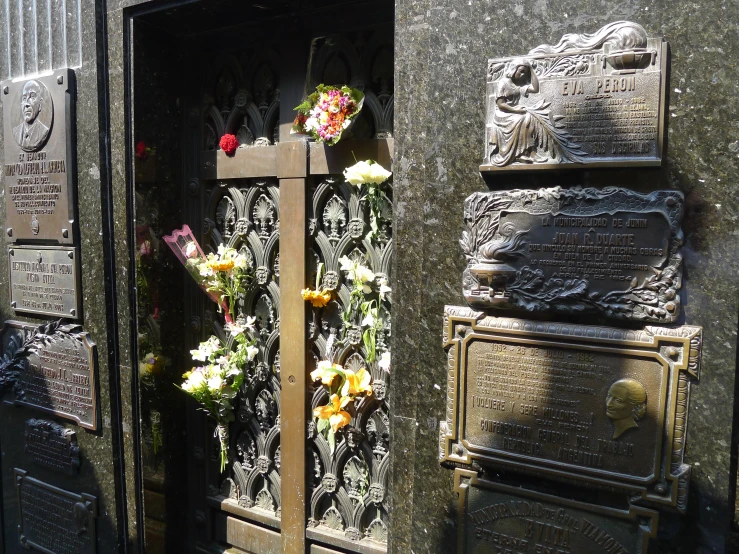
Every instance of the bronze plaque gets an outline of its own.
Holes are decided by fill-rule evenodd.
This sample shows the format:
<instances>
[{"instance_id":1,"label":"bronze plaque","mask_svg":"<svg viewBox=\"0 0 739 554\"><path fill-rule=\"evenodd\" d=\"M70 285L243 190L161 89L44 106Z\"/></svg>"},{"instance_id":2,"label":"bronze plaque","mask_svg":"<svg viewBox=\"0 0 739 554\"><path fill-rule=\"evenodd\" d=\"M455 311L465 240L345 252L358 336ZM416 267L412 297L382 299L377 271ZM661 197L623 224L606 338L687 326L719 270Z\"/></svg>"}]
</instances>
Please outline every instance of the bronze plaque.
<instances>
[{"instance_id":1,"label":"bronze plaque","mask_svg":"<svg viewBox=\"0 0 739 554\"><path fill-rule=\"evenodd\" d=\"M625 510L584 503L480 479L475 472L457 469L455 473L455 490L459 495L458 554L647 554L649 538L656 536L659 512L631 505Z\"/></svg>"},{"instance_id":2,"label":"bronze plaque","mask_svg":"<svg viewBox=\"0 0 739 554\"><path fill-rule=\"evenodd\" d=\"M25 470L15 468L14 471L20 518L18 529L20 546L50 554L94 554L96 550L96 536L97 500L95 496L70 492L51 485L29 476Z\"/></svg>"},{"instance_id":3,"label":"bronze plaque","mask_svg":"<svg viewBox=\"0 0 739 554\"><path fill-rule=\"evenodd\" d=\"M54 241L61 244L74 243L75 201L74 146L72 142L74 134L74 72L70 69L59 69L51 75L20 81L3 81L0 85L4 117L4 149L3 170L5 181L5 197L7 218L5 223L7 240L13 242L20 240Z\"/></svg>"},{"instance_id":4,"label":"bronze plaque","mask_svg":"<svg viewBox=\"0 0 739 554\"><path fill-rule=\"evenodd\" d=\"M24 451L32 460L37 465L56 471L70 475L75 475L79 472L80 462L80 452L77 442L76 432L51 421L39 419L30 419L26 421L24 437L25 441Z\"/></svg>"},{"instance_id":5,"label":"bronze plaque","mask_svg":"<svg viewBox=\"0 0 739 554\"><path fill-rule=\"evenodd\" d=\"M30 407L74 421L84 428L95 430L99 427L97 379L97 350L89 335L79 325L60 325L59 321L38 327L23 322L7 321L0 334L0 343L3 355L8 357L13 367L20 367L13 389L16 404Z\"/></svg>"},{"instance_id":6,"label":"bronze plaque","mask_svg":"<svg viewBox=\"0 0 739 554\"><path fill-rule=\"evenodd\" d=\"M24 246L12 246L8 249L10 276L10 289L11 307L16 311L75 319L80 319L80 277L78 269L78 250L74 247Z\"/></svg>"},{"instance_id":7,"label":"bronze plaque","mask_svg":"<svg viewBox=\"0 0 739 554\"><path fill-rule=\"evenodd\" d=\"M487 65L485 155L480 171L540 170L566 167L659 166L662 158L667 78L667 43L660 38L648 38L644 29L636 23L621 21L604 26L593 34L566 34L557 45L540 45L522 57L490 59Z\"/></svg>"},{"instance_id":8,"label":"bronze plaque","mask_svg":"<svg viewBox=\"0 0 739 554\"><path fill-rule=\"evenodd\" d=\"M465 201L465 228L460 243L468 264L463 276L463 293L470 305L485 308L513 308L530 312L554 312L573 315L595 313L619 319L661 322L674 322L680 314L680 291L682 280L682 234L683 196L679 191L658 191L642 195L628 189L612 187L601 190L591 188L555 189L497 191L471 194Z\"/></svg>"},{"instance_id":9,"label":"bronze plaque","mask_svg":"<svg viewBox=\"0 0 739 554\"><path fill-rule=\"evenodd\" d=\"M448 351L448 403L446 424L441 436L440 461L454 464L503 466L544 476L581 480L595 486L625 489L642 496L646 501L685 509L690 466L682 463L690 382L698 378L702 334L700 327L684 326L675 328L653 327L635 330L490 317L467 308L447 306L445 313L444 344Z\"/></svg>"}]
</instances>

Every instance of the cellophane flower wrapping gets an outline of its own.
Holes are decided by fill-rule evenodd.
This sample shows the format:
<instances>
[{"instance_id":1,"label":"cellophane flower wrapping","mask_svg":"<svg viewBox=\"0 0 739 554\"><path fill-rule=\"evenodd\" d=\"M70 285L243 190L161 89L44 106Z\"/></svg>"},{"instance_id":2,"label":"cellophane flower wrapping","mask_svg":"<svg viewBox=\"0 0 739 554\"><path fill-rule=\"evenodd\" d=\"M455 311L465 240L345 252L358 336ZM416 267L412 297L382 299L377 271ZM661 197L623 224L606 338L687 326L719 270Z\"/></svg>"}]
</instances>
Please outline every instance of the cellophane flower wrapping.
<instances>
[{"instance_id":1,"label":"cellophane flower wrapping","mask_svg":"<svg viewBox=\"0 0 739 554\"><path fill-rule=\"evenodd\" d=\"M254 270L245 255L230 247L219 245L216 253L210 253L206 256L192 234L191 229L186 225L180 230L175 231L172 235L163 238L196 282L220 308L225 313L226 321L232 323L238 296L246 293L247 287L254 281Z\"/></svg>"},{"instance_id":2,"label":"cellophane flower wrapping","mask_svg":"<svg viewBox=\"0 0 739 554\"><path fill-rule=\"evenodd\" d=\"M180 262L186 269L198 285L208 296L213 301L227 314L227 321L231 319L226 301L214 292L208 290L208 285L204 277L200 273L198 269L198 265L207 261L206 256L203 251L188 225L184 225L181 229L176 230L170 235L163 236L163 239L170 248Z\"/></svg>"},{"instance_id":3,"label":"cellophane flower wrapping","mask_svg":"<svg viewBox=\"0 0 739 554\"><path fill-rule=\"evenodd\" d=\"M295 109L298 113L293 125L291 133L303 134L311 136L319 143L324 143L330 146L339 142L343 133L350 125L353 120L361 111L364 100L364 95L361 91L345 86L340 87L321 85L317 87L315 92L310 95L299 105Z\"/></svg>"}]
</instances>

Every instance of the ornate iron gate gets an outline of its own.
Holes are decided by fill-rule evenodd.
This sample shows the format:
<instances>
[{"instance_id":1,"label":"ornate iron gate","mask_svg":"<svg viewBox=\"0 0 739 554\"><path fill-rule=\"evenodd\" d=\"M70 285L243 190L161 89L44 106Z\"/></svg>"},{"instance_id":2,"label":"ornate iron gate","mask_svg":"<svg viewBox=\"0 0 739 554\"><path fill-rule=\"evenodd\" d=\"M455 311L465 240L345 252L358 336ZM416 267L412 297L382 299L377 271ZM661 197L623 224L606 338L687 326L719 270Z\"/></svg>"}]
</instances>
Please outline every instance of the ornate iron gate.
<instances>
[{"instance_id":1,"label":"ornate iron gate","mask_svg":"<svg viewBox=\"0 0 739 554\"><path fill-rule=\"evenodd\" d=\"M259 554L275 552L378 552L386 552L388 511L385 503L389 457L388 371L368 362L360 341L350 336L335 359L349 369L365 367L372 372L374 395L358 402L356 418L341 434L334 455L312 421L312 409L327 402L326 392L307 377L319 359L325 359L327 342L344 332L341 314L352 286L338 262L342 255L363 262L381 279L390 277L392 256L392 198L389 192L377 221L378 228L370 240L369 206L356 188L346 183L341 171L361 159L374 159L390 170L392 151L393 92L392 37L377 30L352 36L334 36L313 41L305 90L320 84L347 84L364 90L366 104L350 138L331 148L304 142L283 142L286 121L280 115L281 56L270 49L227 58L204 83L202 105L185 105L187 124L183 126L185 167L190 171L186 217L207 253L225 244L243 253L255 270L257 286L238 302L238 314L256 319L251 337L258 347L257 368L252 383L239 394L235 421L230 425L229 466L220 474L217 461L218 441L213 438L213 425L190 404L188 417L188 483L195 527L189 531L199 552L213 552L226 545ZM191 325L187 351L213 332L227 341L220 316L197 289L191 287L183 316ZM323 287L333 291L334 300L322 310L311 311L299 292L314 281L318 264L324 264ZM235 134L243 146L230 158L218 149L218 138L226 133ZM389 347L389 322L378 334L377 344ZM144 424L144 441L152 439Z\"/></svg>"}]
</instances>

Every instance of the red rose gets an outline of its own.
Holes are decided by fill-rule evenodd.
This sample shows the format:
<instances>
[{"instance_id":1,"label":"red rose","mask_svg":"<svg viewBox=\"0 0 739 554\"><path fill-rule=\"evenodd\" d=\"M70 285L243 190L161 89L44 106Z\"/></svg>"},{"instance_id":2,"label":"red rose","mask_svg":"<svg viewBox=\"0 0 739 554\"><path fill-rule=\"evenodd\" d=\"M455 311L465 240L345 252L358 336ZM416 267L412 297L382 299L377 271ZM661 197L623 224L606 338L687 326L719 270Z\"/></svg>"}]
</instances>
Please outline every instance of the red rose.
<instances>
[{"instance_id":1,"label":"red rose","mask_svg":"<svg viewBox=\"0 0 739 554\"><path fill-rule=\"evenodd\" d=\"M230 156L234 154L239 145L237 138L231 134L225 134L221 137L219 145L222 151L223 151Z\"/></svg>"},{"instance_id":2,"label":"red rose","mask_svg":"<svg viewBox=\"0 0 739 554\"><path fill-rule=\"evenodd\" d=\"M143 141L139 141L136 145L135 149L136 151L136 157L139 158L146 158L148 154L148 150L149 150L145 143Z\"/></svg>"}]
</instances>

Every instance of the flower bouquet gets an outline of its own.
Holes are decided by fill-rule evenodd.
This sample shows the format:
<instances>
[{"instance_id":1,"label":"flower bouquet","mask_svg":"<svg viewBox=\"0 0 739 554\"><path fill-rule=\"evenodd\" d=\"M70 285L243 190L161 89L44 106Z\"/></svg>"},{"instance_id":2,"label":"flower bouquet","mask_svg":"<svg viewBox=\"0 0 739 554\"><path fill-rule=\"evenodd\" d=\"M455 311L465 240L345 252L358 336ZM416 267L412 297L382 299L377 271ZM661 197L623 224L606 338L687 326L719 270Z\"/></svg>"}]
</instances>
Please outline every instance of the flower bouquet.
<instances>
[{"instance_id":1,"label":"flower bouquet","mask_svg":"<svg viewBox=\"0 0 739 554\"><path fill-rule=\"evenodd\" d=\"M220 451L220 471L222 472L228 462L228 423L234 420L234 400L244 380L243 368L256 357L258 350L253 341L248 341L244 332L248 328L253 329L254 318L250 318L245 324L241 322L226 325L226 329L234 339L237 348L233 351L228 345L216 336L212 336L206 341L201 343L198 349L191 351L193 360L205 363L183 374L184 382L178 387L199 402L202 410L216 421L215 437L219 439Z\"/></svg>"},{"instance_id":2,"label":"flower bouquet","mask_svg":"<svg viewBox=\"0 0 739 554\"><path fill-rule=\"evenodd\" d=\"M174 231L171 235L165 236L164 240L197 283L219 307L225 314L226 322L231 323L234 313L237 296L246 292L246 288L253 282L254 276L253 268L249 266L247 258L232 248L226 247L222 244L218 247L217 254L210 253L206 257L187 224L182 229Z\"/></svg>"},{"instance_id":3,"label":"flower bouquet","mask_svg":"<svg viewBox=\"0 0 739 554\"><path fill-rule=\"evenodd\" d=\"M294 109L299 113L294 121L291 133L296 134L305 134L310 136L320 143L325 143L331 146L339 142L342 134L350 125L362 108L364 100L364 95L361 91L345 86L340 87L328 86L322 84L317 87L315 92Z\"/></svg>"},{"instance_id":4,"label":"flower bouquet","mask_svg":"<svg viewBox=\"0 0 739 554\"><path fill-rule=\"evenodd\" d=\"M353 416L345 409L352 409L356 398L364 395L371 396L373 392L370 373L364 368L359 369L356 373L337 364L325 360L319 362L317 369L311 373L311 379L315 381L320 380L330 396L328 405L315 408L313 414L317 419L317 430L325 436L333 455L336 444L336 431L350 423Z\"/></svg>"},{"instance_id":5,"label":"flower bouquet","mask_svg":"<svg viewBox=\"0 0 739 554\"><path fill-rule=\"evenodd\" d=\"M370 230L369 238L376 236L379 230L379 221L383 214L391 210L391 203L386 194L381 190L381 186L393 174L381 165L371 160L358 162L344 171L344 176L347 182L359 189L363 194L360 200L367 200L370 210Z\"/></svg>"}]
</instances>

